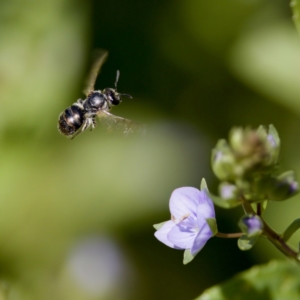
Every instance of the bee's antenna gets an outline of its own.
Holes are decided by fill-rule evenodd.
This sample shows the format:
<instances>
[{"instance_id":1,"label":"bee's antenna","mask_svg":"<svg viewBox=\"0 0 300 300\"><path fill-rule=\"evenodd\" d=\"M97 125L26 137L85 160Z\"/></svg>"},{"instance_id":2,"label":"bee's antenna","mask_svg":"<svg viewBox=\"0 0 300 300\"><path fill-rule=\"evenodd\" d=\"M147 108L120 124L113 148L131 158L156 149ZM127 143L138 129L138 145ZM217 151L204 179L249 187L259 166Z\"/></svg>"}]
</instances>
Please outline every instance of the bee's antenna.
<instances>
[{"instance_id":1,"label":"bee's antenna","mask_svg":"<svg viewBox=\"0 0 300 300\"><path fill-rule=\"evenodd\" d=\"M117 71L115 85L115 91L117 91L117 84L119 79L120 73L120 72L118 69Z\"/></svg>"},{"instance_id":2,"label":"bee's antenna","mask_svg":"<svg viewBox=\"0 0 300 300\"><path fill-rule=\"evenodd\" d=\"M117 84L120 76L120 72L118 69L117 71L115 85L115 90L117 93ZM120 94L118 95L122 96L129 98L132 98L132 96L128 94Z\"/></svg>"},{"instance_id":3,"label":"bee's antenna","mask_svg":"<svg viewBox=\"0 0 300 300\"><path fill-rule=\"evenodd\" d=\"M119 95L132 99L132 96L128 94L119 94Z\"/></svg>"}]
</instances>

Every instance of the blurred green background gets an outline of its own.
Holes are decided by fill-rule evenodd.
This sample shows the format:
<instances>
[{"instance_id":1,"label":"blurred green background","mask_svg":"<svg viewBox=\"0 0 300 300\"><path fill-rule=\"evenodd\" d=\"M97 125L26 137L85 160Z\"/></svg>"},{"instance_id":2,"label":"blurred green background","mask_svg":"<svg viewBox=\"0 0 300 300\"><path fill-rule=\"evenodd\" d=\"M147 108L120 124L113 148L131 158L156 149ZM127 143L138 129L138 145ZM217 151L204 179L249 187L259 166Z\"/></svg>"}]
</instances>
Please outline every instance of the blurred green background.
<instances>
[{"instance_id":1,"label":"blurred green background","mask_svg":"<svg viewBox=\"0 0 300 300\"><path fill-rule=\"evenodd\" d=\"M218 183L210 170L210 151L219 138L226 138L231 127L274 123L282 139L281 170L289 169L300 170L300 39L292 22L290 7L286 1L230 0L121 1L45 0L0 0L0 148L0 257L1 299L193 299L206 288L225 280L257 263L266 262L273 258L283 258L272 245L262 240L247 254L237 249L236 240L212 239L190 265L182 266L183 251L174 251L154 239L152 225L169 219L168 201L171 193L176 187L187 186L199 187L201 178L205 177L212 192L216 192ZM57 133L58 114L82 96L81 92L92 52L96 47L109 50L109 57L98 78L96 88L113 87L116 71L120 69L119 91L133 95L133 99L125 99L121 105L113 110L114 114L148 125L147 134L125 137L107 133L100 125L92 132L86 132L72 141ZM300 214L299 196L287 202L270 203L265 217L272 227L281 232ZM228 211L217 209L217 220L220 232L235 232L242 210L238 208ZM293 238L292 243L296 246L300 236Z\"/></svg>"}]
</instances>

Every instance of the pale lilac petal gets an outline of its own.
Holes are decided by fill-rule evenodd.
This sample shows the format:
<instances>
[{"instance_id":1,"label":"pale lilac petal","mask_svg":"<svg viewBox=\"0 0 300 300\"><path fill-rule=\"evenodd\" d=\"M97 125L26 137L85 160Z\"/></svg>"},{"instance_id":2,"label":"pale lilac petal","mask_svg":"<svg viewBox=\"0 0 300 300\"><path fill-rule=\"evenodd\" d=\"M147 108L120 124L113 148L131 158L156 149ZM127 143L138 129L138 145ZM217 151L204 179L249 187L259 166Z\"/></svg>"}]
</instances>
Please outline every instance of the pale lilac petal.
<instances>
[{"instance_id":1,"label":"pale lilac petal","mask_svg":"<svg viewBox=\"0 0 300 300\"><path fill-rule=\"evenodd\" d=\"M193 244L198 231L198 228L197 221L191 217L190 217L181 222L175 226L171 229L168 235L168 240L177 247L183 249L189 249L191 248Z\"/></svg>"},{"instance_id":2,"label":"pale lilac petal","mask_svg":"<svg viewBox=\"0 0 300 300\"><path fill-rule=\"evenodd\" d=\"M210 228L206 222L202 227L198 233L194 240L194 242L191 248L191 251L192 255L196 255L204 246L208 240L212 237L212 232Z\"/></svg>"},{"instance_id":3,"label":"pale lilac petal","mask_svg":"<svg viewBox=\"0 0 300 300\"><path fill-rule=\"evenodd\" d=\"M199 203L200 203L201 207L204 207L200 210L197 209L197 214L200 213L200 217L209 218L215 218L215 210L213 202L205 191L201 191L201 195Z\"/></svg>"},{"instance_id":4,"label":"pale lilac petal","mask_svg":"<svg viewBox=\"0 0 300 300\"><path fill-rule=\"evenodd\" d=\"M155 237L160 241L166 245L172 248L175 248L174 244L169 241L168 239L168 235L170 231L176 224L172 221L166 221L161 228L154 233Z\"/></svg>"},{"instance_id":5,"label":"pale lilac petal","mask_svg":"<svg viewBox=\"0 0 300 300\"><path fill-rule=\"evenodd\" d=\"M208 225L206 221L206 219L202 218L197 218L197 227L199 230L198 231L205 226Z\"/></svg>"},{"instance_id":6,"label":"pale lilac petal","mask_svg":"<svg viewBox=\"0 0 300 300\"><path fill-rule=\"evenodd\" d=\"M205 198L204 198L206 202L202 203L198 205L196 211L197 215L197 219L204 219L211 218L215 218L215 212L213 204L210 198L204 193L205 197L204 195Z\"/></svg>"},{"instance_id":7,"label":"pale lilac petal","mask_svg":"<svg viewBox=\"0 0 300 300\"><path fill-rule=\"evenodd\" d=\"M171 214L174 216L177 221L183 220L181 219L189 215L193 215L196 216L196 208L199 202L198 201L199 198L201 193L198 189L191 187L184 187L174 190L173 192L170 199L170 203L169 205Z\"/></svg>"}]
</instances>

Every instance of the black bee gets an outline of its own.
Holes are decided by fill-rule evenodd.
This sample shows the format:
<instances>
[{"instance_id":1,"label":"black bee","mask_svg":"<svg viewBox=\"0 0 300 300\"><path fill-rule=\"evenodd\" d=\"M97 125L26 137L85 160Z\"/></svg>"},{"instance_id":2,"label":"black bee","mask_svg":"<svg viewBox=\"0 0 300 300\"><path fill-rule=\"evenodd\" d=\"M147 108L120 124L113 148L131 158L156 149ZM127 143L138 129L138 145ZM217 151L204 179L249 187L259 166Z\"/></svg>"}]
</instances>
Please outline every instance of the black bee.
<instances>
[{"instance_id":1,"label":"black bee","mask_svg":"<svg viewBox=\"0 0 300 300\"><path fill-rule=\"evenodd\" d=\"M108 54L106 51L101 51L91 70L84 93L86 96L85 100L79 99L64 111L60 115L58 121L58 129L60 133L72 139L79 134L90 128L90 130L94 129L96 125L96 117L105 117L108 127L111 127L115 125L122 126L123 132L128 133L132 131L135 123L130 120L119 117L112 114L109 111L112 107L120 104L121 100L121 96L132 98L129 94L122 94L117 92L117 85L119 78L121 72L117 71L115 84L115 88L106 88L102 90L94 90L94 85L99 71Z\"/></svg>"}]
</instances>

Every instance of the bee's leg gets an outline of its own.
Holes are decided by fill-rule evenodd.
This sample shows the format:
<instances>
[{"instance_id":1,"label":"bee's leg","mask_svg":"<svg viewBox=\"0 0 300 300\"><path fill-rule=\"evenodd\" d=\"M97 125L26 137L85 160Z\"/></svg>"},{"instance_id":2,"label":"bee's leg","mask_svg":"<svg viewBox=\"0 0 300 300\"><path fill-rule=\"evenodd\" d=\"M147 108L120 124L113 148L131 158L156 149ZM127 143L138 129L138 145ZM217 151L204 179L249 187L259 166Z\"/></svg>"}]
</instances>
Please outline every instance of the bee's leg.
<instances>
[{"instance_id":1,"label":"bee's leg","mask_svg":"<svg viewBox=\"0 0 300 300\"><path fill-rule=\"evenodd\" d=\"M89 128L92 124L91 118L86 118L79 129L71 138L72 139L73 139L78 135Z\"/></svg>"},{"instance_id":2,"label":"bee's leg","mask_svg":"<svg viewBox=\"0 0 300 300\"><path fill-rule=\"evenodd\" d=\"M87 120L88 124L86 128L87 130L89 127L91 132L94 128L93 119L93 118L88 118L88 122Z\"/></svg>"},{"instance_id":3,"label":"bee's leg","mask_svg":"<svg viewBox=\"0 0 300 300\"><path fill-rule=\"evenodd\" d=\"M91 128L92 126L91 130L93 130L96 126L96 122L95 118L92 118L92 121Z\"/></svg>"},{"instance_id":4,"label":"bee's leg","mask_svg":"<svg viewBox=\"0 0 300 300\"><path fill-rule=\"evenodd\" d=\"M92 117L91 117L86 120L88 120L87 122L88 124L85 129L91 128L90 129L91 132L95 127L96 125L96 122L94 118Z\"/></svg>"},{"instance_id":5,"label":"bee's leg","mask_svg":"<svg viewBox=\"0 0 300 300\"><path fill-rule=\"evenodd\" d=\"M98 114L94 112L89 112L87 113L86 113L84 117L85 119L85 127L82 129L84 130L88 129L89 127L91 132L95 127L96 125L95 116Z\"/></svg>"},{"instance_id":6,"label":"bee's leg","mask_svg":"<svg viewBox=\"0 0 300 300\"><path fill-rule=\"evenodd\" d=\"M81 128L81 132L85 131L87 129L91 126L90 118L86 118L83 123L83 124Z\"/></svg>"},{"instance_id":7,"label":"bee's leg","mask_svg":"<svg viewBox=\"0 0 300 300\"><path fill-rule=\"evenodd\" d=\"M82 125L81 128L79 128L71 138L71 140L73 139L78 135L84 131L87 127L87 121L85 120Z\"/></svg>"}]
</instances>

